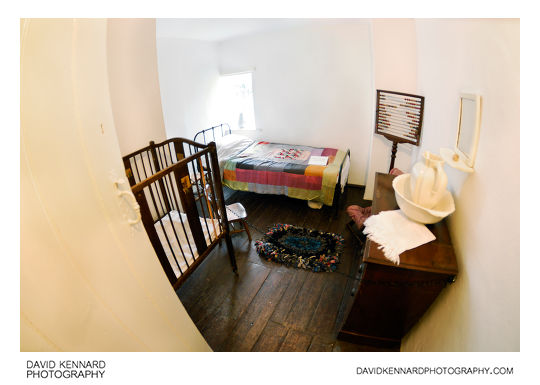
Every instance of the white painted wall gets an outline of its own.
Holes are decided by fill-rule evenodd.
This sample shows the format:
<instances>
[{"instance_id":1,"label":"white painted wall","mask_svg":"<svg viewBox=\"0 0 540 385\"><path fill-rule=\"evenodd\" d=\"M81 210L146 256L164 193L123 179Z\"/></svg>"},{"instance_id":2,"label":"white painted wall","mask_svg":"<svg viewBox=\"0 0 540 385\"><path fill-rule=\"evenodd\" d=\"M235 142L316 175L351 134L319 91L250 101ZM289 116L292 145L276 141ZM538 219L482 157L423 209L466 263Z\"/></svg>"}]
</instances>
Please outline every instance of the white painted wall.
<instances>
[{"instance_id":1,"label":"white painted wall","mask_svg":"<svg viewBox=\"0 0 540 385\"><path fill-rule=\"evenodd\" d=\"M258 129L256 136L271 141L350 149L352 162L349 183L365 184L365 179L372 127L373 102L371 44L369 22L361 20L328 21L322 20L305 26L268 31L227 40L218 44L219 69L223 73L233 73L255 67L253 83L256 125Z\"/></svg>"},{"instance_id":2,"label":"white painted wall","mask_svg":"<svg viewBox=\"0 0 540 385\"><path fill-rule=\"evenodd\" d=\"M169 37L165 32L166 25L157 20L157 46L160 87L167 137L181 136L192 138L195 132L221 122L213 120L214 91L220 74L237 72L256 68L253 74L256 132L244 132L249 136L273 141L350 149L352 164L349 183L365 184L372 126L373 104L371 42L369 22L364 20L344 20L340 21L318 20L287 28L273 29L229 39L218 43Z\"/></svg>"},{"instance_id":3,"label":"white painted wall","mask_svg":"<svg viewBox=\"0 0 540 385\"><path fill-rule=\"evenodd\" d=\"M107 53L108 69L110 82L109 86L116 130L122 156L126 155L148 145L150 141L160 142L166 139L161 102L157 69L156 50L156 24L155 19L108 19L107 24Z\"/></svg>"},{"instance_id":4,"label":"white painted wall","mask_svg":"<svg viewBox=\"0 0 540 385\"><path fill-rule=\"evenodd\" d=\"M159 29L164 21L157 20L157 26L158 30L157 49L160 87L166 133L168 138L175 137L185 137L192 140L195 133L218 123L211 120L211 109L213 93L219 77L217 53L215 43L188 39L182 39L166 37L160 37Z\"/></svg>"},{"instance_id":5,"label":"white painted wall","mask_svg":"<svg viewBox=\"0 0 540 385\"><path fill-rule=\"evenodd\" d=\"M403 340L402 351L520 351L520 345L520 181L519 177L520 127L520 61L519 20L416 20L418 59L418 91L426 97L425 126L421 149L436 151L441 147L454 147L458 113L459 92L464 91L480 93L483 97L482 125L474 173L468 176L446 166L450 189L455 196L456 212L449 217L450 230L458 261L459 273L456 283L447 287L413 330Z\"/></svg>"},{"instance_id":6,"label":"white painted wall","mask_svg":"<svg viewBox=\"0 0 540 385\"><path fill-rule=\"evenodd\" d=\"M392 142L380 135L374 133L375 127L375 106L377 89L417 94L417 61L415 21L411 19L372 19L372 26L374 82L372 119L370 127L370 132L372 143L369 158L369 169L365 186L364 199L371 200L373 195L375 172L388 173L391 155ZM404 171L409 171L411 165L414 148L412 144L399 144L394 166Z\"/></svg>"},{"instance_id":7,"label":"white painted wall","mask_svg":"<svg viewBox=\"0 0 540 385\"><path fill-rule=\"evenodd\" d=\"M20 311L20 351L206 351L210 349L189 317L164 274L142 226L133 229L125 220L133 214L123 200L117 196L113 184L115 178L124 175L110 101L107 59L107 21L95 19L71 20L22 20L21 31L21 202ZM130 111L144 121L147 109Z\"/></svg>"}]
</instances>

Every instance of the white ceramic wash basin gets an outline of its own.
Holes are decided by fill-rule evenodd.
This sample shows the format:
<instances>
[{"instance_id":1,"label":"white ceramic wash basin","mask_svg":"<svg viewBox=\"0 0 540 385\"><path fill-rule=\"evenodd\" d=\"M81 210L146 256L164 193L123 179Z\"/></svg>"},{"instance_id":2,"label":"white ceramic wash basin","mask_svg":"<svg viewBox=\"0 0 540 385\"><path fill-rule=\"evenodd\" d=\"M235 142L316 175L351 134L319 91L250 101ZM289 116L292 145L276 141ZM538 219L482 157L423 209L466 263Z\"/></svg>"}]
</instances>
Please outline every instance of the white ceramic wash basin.
<instances>
[{"instance_id":1,"label":"white ceramic wash basin","mask_svg":"<svg viewBox=\"0 0 540 385\"><path fill-rule=\"evenodd\" d=\"M392 185L394 189L397 203L399 207L405 214L410 219L423 224L432 224L438 222L455 211L455 207L453 198L450 192L446 190L443 196L437 205L431 209L425 208L416 204L411 200L410 185L410 174L402 174L393 179Z\"/></svg>"}]
</instances>

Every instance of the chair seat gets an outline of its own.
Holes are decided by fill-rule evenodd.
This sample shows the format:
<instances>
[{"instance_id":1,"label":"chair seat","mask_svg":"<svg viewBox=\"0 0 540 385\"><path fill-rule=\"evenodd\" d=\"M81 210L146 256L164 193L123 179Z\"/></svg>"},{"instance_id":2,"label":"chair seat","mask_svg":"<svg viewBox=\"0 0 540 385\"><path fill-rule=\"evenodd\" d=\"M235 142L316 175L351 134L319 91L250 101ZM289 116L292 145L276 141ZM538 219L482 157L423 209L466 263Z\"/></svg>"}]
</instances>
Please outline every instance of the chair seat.
<instances>
[{"instance_id":1,"label":"chair seat","mask_svg":"<svg viewBox=\"0 0 540 385\"><path fill-rule=\"evenodd\" d=\"M244 207L241 203L235 203L226 206L227 212L227 219L231 222L245 219L247 217L247 213Z\"/></svg>"}]
</instances>

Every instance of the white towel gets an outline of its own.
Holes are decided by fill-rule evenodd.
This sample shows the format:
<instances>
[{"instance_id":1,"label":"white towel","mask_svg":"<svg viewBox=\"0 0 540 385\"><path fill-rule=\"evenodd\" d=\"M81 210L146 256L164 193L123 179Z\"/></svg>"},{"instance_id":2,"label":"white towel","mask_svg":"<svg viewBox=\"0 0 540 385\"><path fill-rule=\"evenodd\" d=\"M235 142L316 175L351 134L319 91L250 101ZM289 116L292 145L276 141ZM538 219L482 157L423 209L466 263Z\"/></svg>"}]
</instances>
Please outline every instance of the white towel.
<instances>
[{"instance_id":1,"label":"white towel","mask_svg":"<svg viewBox=\"0 0 540 385\"><path fill-rule=\"evenodd\" d=\"M400 210L379 212L379 214L370 216L364 223L365 228L363 232L371 240L379 244L379 249L382 249L386 258L397 264L400 262L399 255L406 250L412 249L436 239L434 235L429 231L425 225L412 221Z\"/></svg>"}]
</instances>

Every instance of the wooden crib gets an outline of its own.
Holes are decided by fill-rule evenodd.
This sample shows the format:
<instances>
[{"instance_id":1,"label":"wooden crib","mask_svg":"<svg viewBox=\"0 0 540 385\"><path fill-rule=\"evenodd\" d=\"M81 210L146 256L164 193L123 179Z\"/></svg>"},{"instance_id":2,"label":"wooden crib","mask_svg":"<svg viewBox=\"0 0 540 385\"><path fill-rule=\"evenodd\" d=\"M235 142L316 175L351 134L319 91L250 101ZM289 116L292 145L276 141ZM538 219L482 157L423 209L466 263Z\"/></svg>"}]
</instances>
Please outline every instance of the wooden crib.
<instances>
[{"instance_id":1,"label":"wooden crib","mask_svg":"<svg viewBox=\"0 0 540 385\"><path fill-rule=\"evenodd\" d=\"M126 174L141 211L142 222L159 260L169 280L175 289L179 287L213 249L224 237L233 271L237 271L235 256L230 236L215 144L212 142L207 145L181 138L173 138L157 144L152 142L147 146L123 157Z\"/></svg>"}]
</instances>

